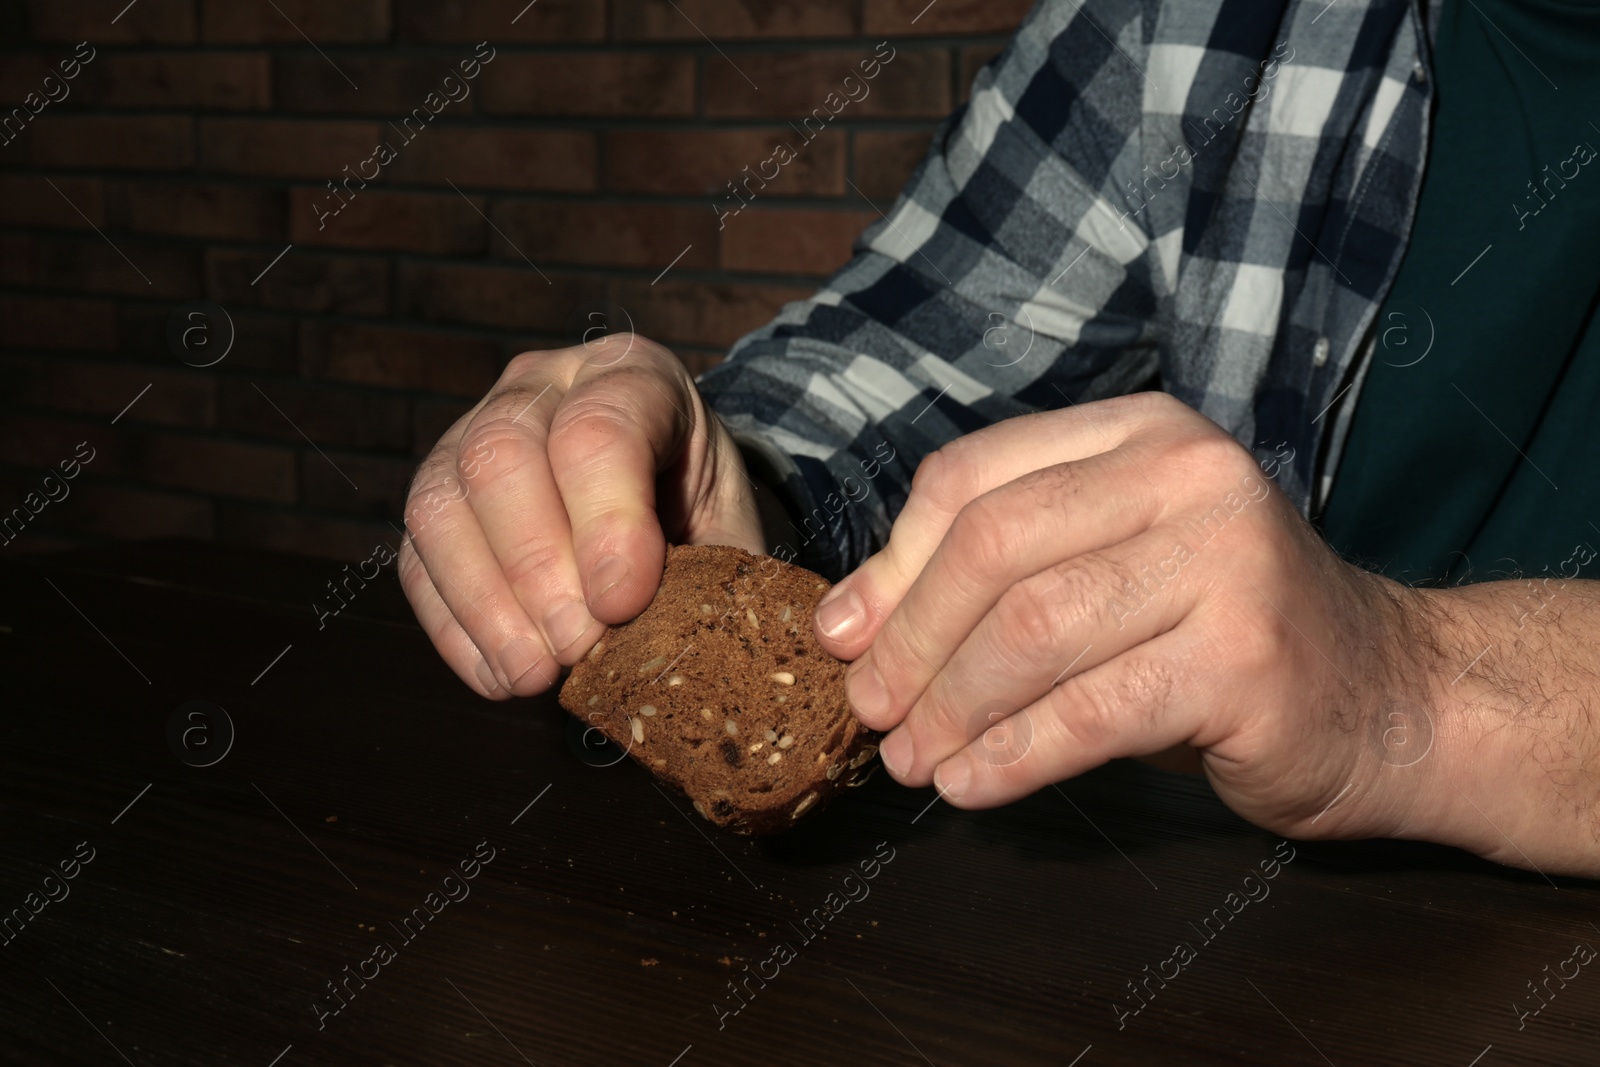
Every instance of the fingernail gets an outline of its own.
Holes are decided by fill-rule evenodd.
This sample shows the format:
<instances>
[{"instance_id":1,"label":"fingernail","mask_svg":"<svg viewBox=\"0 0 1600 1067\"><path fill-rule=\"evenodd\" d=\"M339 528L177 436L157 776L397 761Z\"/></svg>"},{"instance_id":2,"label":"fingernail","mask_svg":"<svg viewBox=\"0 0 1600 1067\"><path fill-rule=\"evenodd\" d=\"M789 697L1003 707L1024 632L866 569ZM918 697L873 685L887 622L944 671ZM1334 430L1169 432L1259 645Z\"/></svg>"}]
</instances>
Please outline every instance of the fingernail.
<instances>
[{"instance_id":1,"label":"fingernail","mask_svg":"<svg viewBox=\"0 0 1600 1067\"><path fill-rule=\"evenodd\" d=\"M848 677L847 682L847 696L852 706L861 715L868 719L878 719L889 710L889 695L881 676L871 661Z\"/></svg>"},{"instance_id":2,"label":"fingernail","mask_svg":"<svg viewBox=\"0 0 1600 1067\"><path fill-rule=\"evenodd\" d=\"M545 651L541 642L525 639L518 639L510 642L500 650L499 661L506 680L507 689L512 688L526 675L540 667L540 661L546 658ZM548 684L550 680L548 669L538 669L536 677Z\"/></svg>"},{"instance_id":3,"label":"fingernail","mask_svg":"<svg viewBox=\"0 0 1600 1067\"><path fill-rule=\"evenodd\" d=\"M942 764L935 770L934 781L942 796L947 799L960 799L970 787L972 773L971 766L966 758L958 756Z\"/></svg>"},{"instance_id":4,"label":"fingernail","mask_svg":"<svg viewBox=\"0 0 1600 1067\"><path fill-rule=\"evenodd\" d=\"M590 601L600 599L614 586L627 576L629 569L627 561L617 555L609 555L601 560L591 571L588 587Z\"/></svg>"},{"instance_id":5,"label":"fingernail","mask_svg":"<svg viewBox=\"0 0 1600 1067\"><path fill-rule=\"evenodd\" d=\"M912 766L914 754L914 745L908 730L898 729L888 735L881 744L879 753L883 763L894 777L901 778Z\"/></svg>"},{"instance_id":6,"label":"fingernail","mask_svg":"<svg viewBox=\"0 0 1600 1067\"><path fill-rule=\"evenodd\" d=\"M480 683L487 692L491 694L500 689L500 683L485 660L480 657L475 668L475 674Z\"/></svg>"},{"instance_id":7,"label":"fingernail","mask_svg":"<svg viewBox=\"0 0 1600 1067\"><path fill-rule=\"evenodd\" d=\"M593 621L582 601L568 601L550 611L546 616L545 627L555 651L560 652L566 649L578 640L590 627Z\"/></svg>"},{"instance_id":8,"label":"fingernail","mask_svg":"<svg viewBox=\"0 0 1600 1067\"><path fill-rule=\"evenodd\" d=\"M845 586L835 588L819 605L815 613L818 625L823 635L834 640L846 640L853 631L859 628L865 617L865 608L861 597L853 588Z\"/></svg>"}]
</instances>

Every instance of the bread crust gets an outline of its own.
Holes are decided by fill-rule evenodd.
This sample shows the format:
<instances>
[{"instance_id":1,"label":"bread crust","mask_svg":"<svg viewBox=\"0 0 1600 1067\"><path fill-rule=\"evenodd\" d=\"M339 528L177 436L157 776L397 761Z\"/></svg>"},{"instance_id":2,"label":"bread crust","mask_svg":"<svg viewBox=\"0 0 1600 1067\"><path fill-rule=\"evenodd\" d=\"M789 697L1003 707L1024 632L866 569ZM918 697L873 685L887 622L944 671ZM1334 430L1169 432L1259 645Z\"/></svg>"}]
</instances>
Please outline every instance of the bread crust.
<instances>
[{"instance_id":1,"label":"bread crust","mask_svg":"<svg viewBox=\"0 0 1600 1067\"><path fill-rule=\"evenodd\" d=\"M830 584L807 569L728 546L669 546L662 583L650 605L633 621L609 628L587 657L574 666L559 695L563 708L598 730L653 774L691 799L696 810L709 821L739 834L763 835L781 832L823 809L840 790L861 784L873 772L880 736L862 725L850 711L844 689L845 664L824 651L813 634L812 615Z\"/></svg>"}]
</instances>

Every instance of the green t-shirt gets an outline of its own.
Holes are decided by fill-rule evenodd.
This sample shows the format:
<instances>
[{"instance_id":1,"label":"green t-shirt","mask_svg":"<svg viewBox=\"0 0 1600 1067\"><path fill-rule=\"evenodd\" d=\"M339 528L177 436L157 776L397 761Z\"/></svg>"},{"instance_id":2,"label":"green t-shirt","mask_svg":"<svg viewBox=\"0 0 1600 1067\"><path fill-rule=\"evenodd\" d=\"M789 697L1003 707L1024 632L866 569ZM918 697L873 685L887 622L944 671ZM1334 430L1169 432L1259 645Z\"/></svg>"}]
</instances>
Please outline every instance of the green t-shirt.
<instances>
[{"instance_id":1,"label":"green t-shirt","mask_svg":"<svg viewBox=\"0 0 1600 1067\"><path fill-rule=\"evenodd\" d=\"M1600 3L1551 0L1444 0L1435 46L1436 104L1432 140L1413 235L1393 288L1379 313L1377 342L1321 523L1329 542L1345 557L1402 581L1439 583L1575 573L1600 547L1600 329L1595 316L1600 276Z\"/></svg>"}]
</instances>

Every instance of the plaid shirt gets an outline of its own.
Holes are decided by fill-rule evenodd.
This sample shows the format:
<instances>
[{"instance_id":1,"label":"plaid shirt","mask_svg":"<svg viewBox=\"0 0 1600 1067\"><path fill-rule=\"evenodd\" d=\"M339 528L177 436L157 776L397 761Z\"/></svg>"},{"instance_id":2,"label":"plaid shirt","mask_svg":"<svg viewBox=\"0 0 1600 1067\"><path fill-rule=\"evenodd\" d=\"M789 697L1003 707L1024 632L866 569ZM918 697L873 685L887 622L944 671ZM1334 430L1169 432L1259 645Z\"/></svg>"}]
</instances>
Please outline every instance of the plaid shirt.
<instances>
[{"instance_id":1,"label":"plaid shirt","mask_svg":"<svg viewBox=\"0 0 1600 1067\"><path fill-rule=\"evenodd\" d=\"M953 438L1006 418L1159 385L1212 419L1264 460L1275 458L1278 483L1307 515L1324 500L1371 348L1372 323L1400 263L1421 186L1432 84L1426 65L1433 15L1416 0L1179 0L1157 4L1118 0L1040 0L1007 47L977 78L970 102L944 122L927 156L887 215L857 238L854 257L816 293L737 342L727 361L702 375L701 388L762 476L786 495L797 525L788 543L799 561L832 576L847 572L883 544L921 458Z\"/></svg>"}]
</instances>

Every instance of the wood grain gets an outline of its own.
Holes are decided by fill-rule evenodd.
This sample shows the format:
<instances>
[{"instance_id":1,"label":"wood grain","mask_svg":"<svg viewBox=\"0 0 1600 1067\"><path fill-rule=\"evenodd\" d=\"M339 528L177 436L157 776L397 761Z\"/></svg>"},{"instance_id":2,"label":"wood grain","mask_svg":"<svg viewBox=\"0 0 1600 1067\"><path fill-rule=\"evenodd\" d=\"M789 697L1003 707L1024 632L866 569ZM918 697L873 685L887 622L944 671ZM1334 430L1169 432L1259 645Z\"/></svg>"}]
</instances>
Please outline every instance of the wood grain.
<instances>
[{"instance_id":1,"label":"wood grain","mask_svg":"<svg viewBox=\"0 0 1600 1067\"><path fill-rule=\"evenodd\" d=\"M307 1065L850 1064L1472 1064L1594 1064L1600 1028L1600 975L1579 974L1519 1031L1511 1005L1583 940L1600 946L1595 885L1500 869L1447 849L1396 843L1297 845L1263 900L1247 905L1207 942L1195 927L1279 844L1225 810L1202 781L1117 763L997 812L963 813L880 777L793 833L755 842L713 830L628 761L598 769L577 759L553 699L493 704L474 697L437 659L386 573L321 632L310 604L339 570L323 562L170 542L0 564L0 819L0 917L11 912L84 840L96 857L0 951L0 1059L9 1064ZM222 705L237 730L231 751L212 767L186 766L167 743L168 716L192 698ZM484 841L496 854L408 943L393 928ZM1197 958L1119 1029L1114 1004L1134 1005L1125 985L1168 957L1185 940ZM312 1005L381 941L398 951L320 1027ZM736 1015L728 984L771 957L782 940L794 953ZM854 895L809 941L796 928L826 900ZM893 850L872 879L845 880L865 859Z\"/></svg>"}]
</instances>

